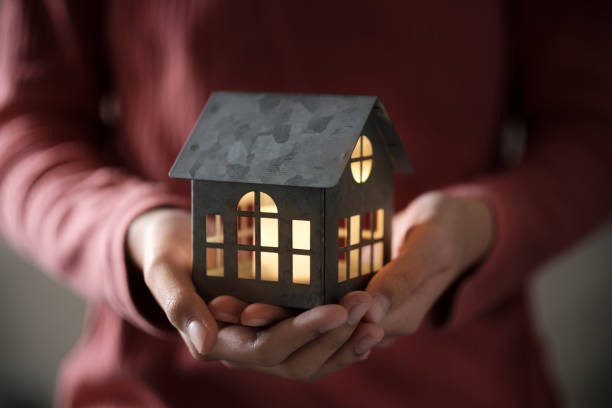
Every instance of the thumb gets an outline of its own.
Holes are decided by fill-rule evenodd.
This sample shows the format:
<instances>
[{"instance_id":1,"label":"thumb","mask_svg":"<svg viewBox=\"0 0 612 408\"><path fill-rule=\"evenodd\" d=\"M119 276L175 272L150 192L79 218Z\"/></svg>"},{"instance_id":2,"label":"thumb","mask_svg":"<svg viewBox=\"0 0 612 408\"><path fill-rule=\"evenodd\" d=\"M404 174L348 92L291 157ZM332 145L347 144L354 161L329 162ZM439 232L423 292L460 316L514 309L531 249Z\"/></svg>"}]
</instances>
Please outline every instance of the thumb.
<instances>
[{"instance_id":1,"label":"thumb","mask_svg":"<svg viewBox=\"0 0 612 408\"><path fill-rule=\"evenodd\" d=\"M435 244L427 232L426 228L417 227L412 229L402 246L399 255L373 276L366 289L373 297L373 303L365 318L369 322L380 324L388 313L398 308L406 302L416 290L420 286L432 275L438 263L435 258L436 257Z\"/></svg>"},{"instance_id":2,"label":"thumb","mask_svg":"<svg viewBox=\"0 0 612 408\"><path fill-rule=\"evenodd\" d=\"M189 274L178 271L166 262L155 262L144 271L145 281L151 292L163 310L171 324L177 329L189 347L193 354L197 357L205 355L212 350L216 342L218 330L217 323L203 300L196 291Z\"/></svg>"}]
</instances>

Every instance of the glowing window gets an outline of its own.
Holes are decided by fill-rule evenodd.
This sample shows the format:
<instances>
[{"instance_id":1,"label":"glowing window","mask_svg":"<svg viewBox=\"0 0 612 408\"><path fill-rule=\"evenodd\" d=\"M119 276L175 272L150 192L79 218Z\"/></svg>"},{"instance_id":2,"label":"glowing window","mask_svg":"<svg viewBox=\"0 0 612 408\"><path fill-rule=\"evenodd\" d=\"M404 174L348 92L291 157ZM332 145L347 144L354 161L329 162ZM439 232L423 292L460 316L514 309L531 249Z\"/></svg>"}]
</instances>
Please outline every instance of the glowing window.
<instances>
[{"instance_id":1,"label":"glowing window","mask_svg":"<svg viewBox=\"0 0 612 408\"><path fill-rule=\"evenodd\" d=\"M293 283L304 284L310 284L310 255L305 255L293 254L292 258L293 264Z\"/></svg>"},{"instance_id":2,"label":"glowing window","mask_svg":"<svg viewBox=\"0 0 612 408\"><path fill-rule=\"evenodd\" d=\"M240 200L238 204L238 211L244 211L253 212L254 210L255 196L255 192L251 191L251 192L246 193Z\"/></svg>"},{"instance_id":3,"label":"glowing window","mask_svg":"<svg viewBox=\"0 0 612 408\"><path fill-rule=\"evenodd\" d=\"M338 227L338 244L339 248L345 248L347 245L347 224L348 226L347 218L342 218L339 220Z\"/></svg>"},{"instance_id":4,"label":"glowing window","mask_svg":"<svg viewBox=\"0 0 612 408\"><path fill-rule=\"evenodd\" d=\"M338 250L337 277L338 283L361 276L376 272L382 268L384 264L384 209L378 209L372 212L353 215L347 218L341 218L338 223Z\"/></svg>"},{"instance_id":5,"label":"glowing window","mask_svg":"<svg viewBox=\"0 0 612 408\"><path fill-rule=\"evenodd\" d=\"M371 213L366 213L361 216L362 225L361 228L361 237L363 241L367 241L371 240L373 235L372 232L372 217Z\"/></svg>"},{"instance_id":6,"label":"glowing window","mask_svg":"<svg viewBox=\"0 0 612 408\"><path fill-rule=\"evenodd\" d=\"M346 252L340 252L338 255L338 281L339 283L345 281L347 278L347 262L346 258L347 254Z\"/></svg>"},{"instance_id":7,"label":"glowing window","mask_svg":"<svg viewBox=\"0 0 612 408\"><path fill-rule=\"evenodd\" d=\"M350 270L349 271L349 278L351 279L357 277L359 274L359 249L354 249L350 251L349 266Z\"/></svg>"},{"instance_id":8,"label":"glowing window","mask_svg":"<svg viewBox=\"0 0 612 408\"><path fill-rule=\"evenodd\" d=\"M218 214L206 214L206 243L223 243L223 219L222 215Z\"/></svg>"},{"instance_id":9,"label":"glowing window","mask_svg":"<svg viewBox=\"0 0 612 408\"><path fill-rule=\"evenodd\" d=\"M255 279L256 275L255 264L255 251L249 250L238 250L238 278L245 279Z\"/></svg>"},{"instance_id":10,"label":"glowing window","mask_svg":"<svg viewBox=\"0 0 612 408\"><path fill-rule=\"evenodd\" d=\"M261 279L267 281L278 281L278 254L273 252L267 252L263 251L265 252L261 252Z\"/></svg>"},{"instance_id":11,"label":"glowing window","mask_svg":"<svg viewBox=\"0 0 612 408\"><path fill-rule=\"evenodd\" d=\"M292 249L310 250L310 221L304 220L292 220Z\"/></svg>"},{"instance_id":12,"label":"glowing window","mask_svg":"<svg viewBox=\"0 0 612 408\"><path fill-rule=\"evenodd\" d=\"M292 279L294 283L303 284L310 284L310 257L311 253L310 238L310 221L306 220L292 220L292 246L293 252L292 259L293 263L292 270Z\"/></svg>"},{"instance_id":13,"label":"glowing window","mask_svg":"<svg viewBox=\"0 0 612 408\"><path fill-rule=\"evenodd\" d=\"M384 210L382 209L378 209L375 213L374 222L374 226L373 231L374 229L373 238L376 239L382 239L384 236Z\"/></svg>"},{"instance_id":14,"label":"glowing window","mask_svg":"<svg viewBox=\"0 0 612 408\"><path fill-rule=\"evenodd\" d=\"M350 217L350 226L349 230L350 238L350 245L355 245L359 244L360 240L360 215L354 215Z\"/></svg>"},{"instance_id":15,"label":"glowing window","mask_svg":"<svg viewBox=\"0 0 612 408\"><path fill-rule=\"evenodd\" d=\"M373 150L371 142L365 135L361 135L351 155L350 163L352 176L357 183L364 183L369 177L373 163Z\"/></svg>"},{"instance_id":16,"label":"glowing window","mask_svg":"<svg viewBox=\"0 0 612 408\"><path fill-rule=\"evenodd\" d=\"M216 277L224 277L223 249L219 248L206 248L206 275Z\"/></svg>"},{"instance_id":17,"label":"glowing window","mask_svg":"<svg viewBox=\"0 0 612 408\"><path fill-rule=\"evenodd\" d=\"M243 245L255 246L255 218L248 216L237 216L237 243Z\"/></svg>"},{"instance_id":18,"label":"glowing window","mask_svg":"<svg viewBox=\"0 0 612 408\"><path fill-rule=\"evenodd\" d=\"M278 219L274 218L265 218L261 217L260 222L261 246L272 247L278 247Z\"/></svg>"},{"instance_id":19,"label":"glowing window","mask_svg":"<svg viewBox=\"0 0 612 408\"><path fill-rule=\"evenodd\" d=\"M379 242L374 244L373 249L374 247L373 254L373 271L375 272L379 270L383 267L384 259L384 244L383 242Z\"/></svg>"},{"instance_id":20,"label":"glowing window","mask_svg":"<svg viewBox=\"0 0 612 408\"><path fill-rule=\"evenodd\" d=\"M371 271L372 273L372 246L368 245L361 248L361 275L365 275L370 273Z\"/></svg>"},{"instance_id":21,"label":"glowing window","mask_svg":"<svg viewBox=\"0 0 612 408\"><path fill-rule=\"evenodd\" d=\"M237 230L236 229L238 249L237 253L238 265L238 278L245 279L260 279L266 281L278 281L278 272L279 268L278 258L279 230L278 209L272 197L266 193L251 191L242 196L238 203Z\"/></svg>"},{"instance_id":22,"label":"glowing window","mask_svg":"<svg viewBox=\"0 0 612 408\"><path fill-rule=\"evenodd\" d=\"M260 194L260 211L266 213L278 213L278 211L275 203L271 197L267 194L262 192Z\"/></svg>"}]
</instances>

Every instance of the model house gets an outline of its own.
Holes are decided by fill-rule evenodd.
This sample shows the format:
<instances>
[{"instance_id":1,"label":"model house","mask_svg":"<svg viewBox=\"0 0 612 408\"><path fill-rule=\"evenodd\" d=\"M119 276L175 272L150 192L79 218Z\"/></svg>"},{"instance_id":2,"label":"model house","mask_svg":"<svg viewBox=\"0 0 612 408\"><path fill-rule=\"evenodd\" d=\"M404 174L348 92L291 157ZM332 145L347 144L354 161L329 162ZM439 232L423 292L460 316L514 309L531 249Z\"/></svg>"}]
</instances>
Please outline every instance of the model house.
<instances>
[{"instance_id":1,"label":"model house","mask_svg":"<svg viewBox=\"0 0 612 408\"><path fill-rule=\"evenodd\" d=\"M192 179L193 279L200 294L207 300L219 295L228 294L249 302L259 302L302 308L337 302L349 291L363 289L369 280L390 258L390 240L393 205L393 171L408 173L413 171L408 156L380 100L374 96L216 92L210 98L170 172L171 177Z\"/></svg>"}]
</instances>

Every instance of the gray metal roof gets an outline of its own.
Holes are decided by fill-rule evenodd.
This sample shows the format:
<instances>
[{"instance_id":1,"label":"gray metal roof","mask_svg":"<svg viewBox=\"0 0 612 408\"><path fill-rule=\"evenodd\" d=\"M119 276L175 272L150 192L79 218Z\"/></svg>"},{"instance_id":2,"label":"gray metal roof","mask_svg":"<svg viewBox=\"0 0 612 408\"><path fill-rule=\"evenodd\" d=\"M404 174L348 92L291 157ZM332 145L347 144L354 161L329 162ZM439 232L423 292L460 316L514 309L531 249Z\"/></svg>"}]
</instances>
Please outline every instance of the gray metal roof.
<instances>
[{"instance_id":1,"label":"gray metal roof","mask_svg":"<svg viewBox=\"0 0 612 408\"><path fill-rule=\"evenodd\" d=\"M373 96L215 92L210 97L188 140L181 151L170 171L171 177L202 180L328 188L336 185L349 159L353 149L370 114L375 105L380 107L381 129L391 158L397 171L410 172L412 168L407 155L394 129L377 97Z\"/></svg>"}]
</instances>

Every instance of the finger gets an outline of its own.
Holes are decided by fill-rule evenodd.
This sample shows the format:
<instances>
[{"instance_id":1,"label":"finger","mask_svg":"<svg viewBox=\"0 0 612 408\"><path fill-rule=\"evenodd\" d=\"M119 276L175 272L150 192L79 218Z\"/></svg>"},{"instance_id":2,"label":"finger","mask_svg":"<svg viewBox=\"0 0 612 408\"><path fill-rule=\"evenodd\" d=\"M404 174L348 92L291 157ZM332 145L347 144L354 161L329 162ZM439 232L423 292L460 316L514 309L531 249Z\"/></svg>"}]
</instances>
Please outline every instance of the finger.
<instances>
[{"instance_id":1,"label":"finger","mask_svg":"<svg viewBox=\"0 0 612 408\"><path fill-rule=\"evenodd\" d=\"M361 291L349 293L340 304L348 310L348 317L347 322L335 329L306 344L281 363L275 366L255 367L247 365L240 365L235 362L231 363L233 367L251 368L271 374L279 375L285 378L307 382L333 354L347 342L355 330L359 322L371 304L371 297L366 293Z\"/></svg>"},{"instance_id":2,"label":"finger","mask_svg":"<svg viewBox=\"0 0 612 408\"><path fill-rule=\"evenodd\" d=\"M240 316L240 321L243 325L255 327L267 326L298 314L298 310L260 303L255 303L247 306L242 312Z\"/></svg>"},{"instance_id":3,"label":"finger","mask_svg":"<svg viewBox=\"0 0 612 408\"><path fill-rule=\"evenodd\" d=\"M150 262L144 270L145 283L165 313L169 321L181 334L189 339L192 346L202 355L208 353L214 346L217 336L217 323L202 299L196 292L190 277L188 273L181 272L179 268L163 261Z\"/></svg>"},{"instance_id":4,"label":"finger","mask_svg":"<svg viewBox=\"0 0 612 408\"><path fill-rule=\"evenodd\" d=\"M248 305L247 303L232 296L223 295L225 296L220 296L213 299L208 303L208 309L215 318L216 320L236 324L240 323L240 317L242 312Z\"/></svg>"},{"instance_id":5,"label":"finger","mask_svg":"<svg viewBox=\"0 0 612 408\"><path fill-rule=\"evenodd\" d=\"M369 356L371 349L382 341L384 337L384 331L381 326L370 323L361 323L352 335L349 341L347 342L330 357L314 374L309 381L316 381L324 377L365 359Z\"/></svg>"},{"instance_id":6,"label":"finger","mask_svg":"<svg viewBox=\"0 0 612 408\"><path fill-rule=\"evenodd\" d=\"M218 334L218 340L209 356L215 359L233 361L237 363L261 366L271 366L278 365L299 348L326 333L344 324L347 320L347 312L345 308L339 305L324 305L309 310L295 317L286 319L265 330L259 330L249 327L234 325L221 329Z\"/></svg>"},{"instance_id":7,"label":"finger","mask_svg":"<svg viewBox=\"0 0 612 408\"><path fill-rule=\"evenodd\" d=\"M410 233L400 255L381 269L370 281L366 290L374 297L374 304L364 320L379 324L386 315L388 310L393 310L404 303L407 298L429 277L439 272L436 259L435 241L424 228L415 228Z\"/></svg>"}]
</instances>

